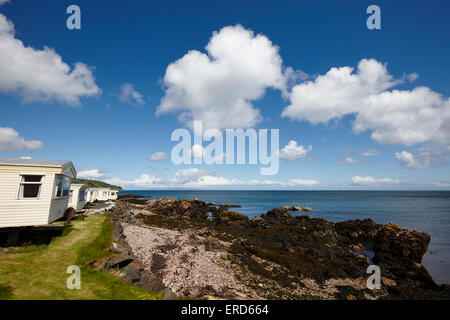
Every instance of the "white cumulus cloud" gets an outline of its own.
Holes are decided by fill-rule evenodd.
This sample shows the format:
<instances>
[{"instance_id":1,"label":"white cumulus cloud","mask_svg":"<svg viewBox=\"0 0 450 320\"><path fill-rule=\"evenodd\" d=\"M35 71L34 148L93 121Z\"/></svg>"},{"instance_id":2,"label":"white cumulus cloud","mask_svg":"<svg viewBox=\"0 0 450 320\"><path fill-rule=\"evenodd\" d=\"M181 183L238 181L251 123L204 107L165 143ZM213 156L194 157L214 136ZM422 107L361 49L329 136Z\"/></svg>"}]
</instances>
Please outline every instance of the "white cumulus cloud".
<instances>
[{"instance_id":1,"label":"white cumulus cloud","mask_svg":"<svg viewBox=\"0 0 450 320\"><path fill-rule=\"evenodd\" d=\"M373 156L377 155L381 153L381 151L376 149L372 149L365 151L361 152L361 155L367 157Z\"/></svg>"},{"instance_id":2,"label":"white cumulus cloud","mask_svg":"<svg viewBox=\"0 0 450 320\"><path fill-rule=\"evenodd\" d=\"M377 185L389 185L398 184L400 181L396 179L387 178L383 178L377 179L370 176L363 177L361 176L353 176L352 179L353 184L358 185L364 186Z\"/></svg>"},{"instance_id":3,"label":"white cumulus cloud","mask_svg":"<svg viewBox=\"0 0 450 320\"><path fill-rule=\"evenodd\" d=\"M189 168L187 169L181 169L176 171L175 175L175 179L172 180L173 183L180 184L198 181L201 178L207 176L211 176L212 172L208 170L197 168Z\"/></svg>"},{"instance_id":4,"label":"white cumulus cloud","mask_svg":"<svg viewBox=\"0 0 450 320\"><path fill-rule=\"evenodd\" d=\"M268 87L286 92L287 77L292 76L291 68L288 76L283 71L281 58L278 52L279 48L273 44L266 36L259 34L255 35L251 30L246 29L240 25L225 27L214 33L206 47L206 54L196 50L191 50L180 59L170 64L167 68L163 81L166 88L165 93L157 109L157 115L170 112L179 112L179 120L190 127L192 119L202 120L204 128L241 128L252 127L262 119L259 110L253 107L252 102L262 97Z\"/></svg>"},{"instance_id":5,"label":"white cumulus cloud","mask_svg":"<svg viewBox=\"0 0 450 320\"><path fill-rule=\"evenodd\" d=\"M46 101L55 100L72 105L80 105L80 97L89 97L99 95L101 91L95 82L95 79L90 68L86 64L76 62L72 70L70 66L63 62L61 56L56 53L54 49L46 47L42 50L36 49L29 46L25 46L23 42L15 37L15 32L13 23L0 13L0 91L11 93L17 93L23 97L24 102Z\"/></svg>"},{"instance_id":6,"label":"white cumulus cloud","mask_svg":"<svg viewBox=\"0 0 450 320\"><path fill-rule=\"evenodd\" d=\"M159 161L164 159L167 158L167 153L163 152L157 152L155 153L151 155L150 154L149 160L152 161Z\"/></svg>"},{"instance_id":7,"label":"white cumulus cloud","mask_svg":"<svg viewBox=\"0 0 450 320\"><path fill-rule=\"evenodd\" d=\"M418 87L410 91L406 90L395 90L382 93L368 97L365 101L364 107L358 112L353 126L353 130L358 133L368 130L372 131L371 136L374 140L382 144L403 144L409 146L414 144L432 141L447 143L450 138L450 100L446 100L439 94L426 87Z\"/></svg>"},{"instance_id":8,"label":"white cumulus cloud","mask_svg":"<svg viewBox=\"0 0 450 320\"><path fill-rule=\"evenodd\" d=\"M87 169L89 170L85 170L78 172L78 176L79 178L94 179L98 179L104 177L104 173L100 172L100 170L96 169Z\"/></svg>"},{"instance_id":9,"label":"white cumulus cloud","mask_svg":"<svg viewBox=\"0 0 450 320\"><path fill-rule=\"evenodd\" d=\"M406 75L399 79L395 79L389 74L385 65L373 59L362 59L355 73L352 67L331 68L325 75L318 76L315 80L302 83L293 87L289 95L290 103L281 114L294 120L306 120L313 124L326 123L333 119L337 119L346 115L354 114L353 131L358 134L367 131L371 131L371 138L381 144L403 144L408 146L419 143L428 142L448 143L450 139L450 100L426 87L417 87L411 90L388 90L406 80L412 81L417 79L417 74Z\"/></svg>"},{"instance_id":10,"label":"white cumulus cloud","mask_svg":"<svg viewBox=\"0 0 450 320\"><path fill-rule=\"evenodd\" d=\"M226 178L209 175L204 175L206 176L202 176L195 180L187 182L183 184L183 187L188 188L201 188L215 186L226 186L232 184L233 182Z\"/></svg>"},{"instance_id":11,"label":"white cumulus cloud","mask_svg":"<svg viewBox=\"0 0 450 320\"><path fill-rule=\"evenodd\" d=\"M396 152L395 156L398 162L404 167L412 169L422 169L434 167L445 163L445 158L448 154L450 150L441 149L435 150L431 147L422 147L414 154L407 151Z\"/></svg>"},{"instance_id":12,"label":"white cumulus cloud","mask_svg":"<svg viewBox=\"0 0 450 320\"><path fill-rule=\"evenodd\" d=\"M302 158L306 156L308 152L312 150L312 146L311 145L306 148L302 145L298 145L297 141L291 140L288 144L281 149L279 151L279 157L285 160L289 161L293 161Z\"/></svg>"},{"instance_id":13,"label":"white cumulus cloud","mask_svg":"<svg viewBox=\"0 0 450 320\"><path fill-rule=\"evenodd\" d=\"M346 157L343 162L339 162L339 164L344 164L351 165L358 164L359 162L359 160L354 159L350 157Z\"/></svg>"},{"instance_id":14,"label":"white cumulus cloud","mask_svg":"<svg viewBox=\"0 0 450 320\"><path fill-rule=\"evenodd\" d=\"M437 181L433 183L435 186L440 187L448 187L450 186L450 182L444 181Z\"/></svg>"},{"instance_id":15,"label":"white cumulus cloud","mask_svg":"<svg viewBox=\"0 0 450 320\"><path fill-rule=\"evenodd\" d=\"M8 127L0 127L0 151L12 151L25 150L23 149L30 150L36 150L42 148L43 145L41 141L35 140L27 140L19 135L19 133L13 129Z\"/></svg>"},{"instance_id":16,"label":"white cumulus cloud","mask_svg":"<svg viewBox=\"0 0 450 320\"><path fill-rule=\"evenodd\" d=\"M387 71L386 66L373 59L362 59L358 65L356 73L353 73L354 69L350 67L331 68L325 75L318 76L315 80L302 83L293 87L290 96L290 100L291 104L284 109L282 116L298 120L307 120L313 124L324 123L334 118L338 118L350 113L355 113L359 111L364 99L373 94L376 94L395 85L397 83Z\"/></svg>"},{"instance_id":17,"label":"white cumulus cloud","mask_svg":"<svg viewBox=\"0 0 450 320\"><path fill-rule=\"evenodd\" d=\"M134 85L130 83L126 83L121 86L120 90L119 99L124 102L137 106L138 105L144 105L145 103L143 97L143 95L134 89Z\"/></svg>"},{"instance_id":18,"label":"white cumulus cloud","mask_svg":"<svg viewBox=\"0 0 450 320\"><path fill-rule=\"evenodd\" d=\"M104 179L105 182L131 189L136 188L156 189L169 188L181 188L198 189L214 187L221 188L252 188L256 187L263 188L270 188L274 187L283 188L312 187L318 185L319 181L308 179L291 179L287 181L261 180L256 179L248 180L242 180L235 178L228 178L216 175L213 171L199 168L188 168L177 170L172 178L164 178L149 174L143 174L133 180L127 180L119 178L114 178Z\"/></svg>"},{"instance_id":19,"label":"white cumulus cloud","mask_svg":"<svg viewBox=\"0 0 450 320\"><path fill-rule=\"evenodd\" d=\"M124 188L154 188L163 187L165 186L161 184L162 180L162 179L153 175L149 174L141 174L139 177L133 180L126 180L118 178L110 178L103 180L107 183L120 186Z\"/></svg>"},{"instance_id":20,"label":"white cumulus cloud","mask_svg":"<svg viewBox=\"0 0 450 320\"><path fill-rule=\"evenodd\" d=\"M290 181L289 179L289 184L293 185L310 186L318 185L319 184L318 181L314 180L300 179L291 179Z\"/></svg>"}]
</instances>

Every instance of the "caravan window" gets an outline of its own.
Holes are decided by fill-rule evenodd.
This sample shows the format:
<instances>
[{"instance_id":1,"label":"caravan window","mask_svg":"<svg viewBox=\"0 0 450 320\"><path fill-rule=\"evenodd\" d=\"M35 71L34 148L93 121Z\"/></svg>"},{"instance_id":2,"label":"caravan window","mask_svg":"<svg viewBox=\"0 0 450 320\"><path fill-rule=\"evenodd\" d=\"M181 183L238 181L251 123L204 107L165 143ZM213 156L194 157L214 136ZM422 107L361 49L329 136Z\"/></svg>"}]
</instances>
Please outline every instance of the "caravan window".
<instances>
[{"instance_id":1,"label":"caravan window","mask_svg":"<svg viewBox=\"0 0 450 320\"><path fill-rule=\"evenodd\" d=\"M84 201L85 199L85 190L79 190L79 197L78 195L79 202Z\"/></svg>"},{"instance_id":2,"label":"caravan window","mask_svg":"<svg viewBox=\"0 0 450 320\"><path fill-rule=\"evenodd\" d=\"M27 198L38 198L40 194L42 184L42 180L43 176L41 175L21 175L20 182L19 193L19 197L20 199Z\"/></svg>"},{"instance_id":3,"label":"caravan window","mask_svg":"<svg viewBox=\"0 0 450 320\"><path fill-rule=\"evenodd\" d=\"M56 178L55 193L55 197L61 197L63 198L68 197L70 189L71 179L68 177L61 175L57 175Z\"/></svg>"}]
</instances>

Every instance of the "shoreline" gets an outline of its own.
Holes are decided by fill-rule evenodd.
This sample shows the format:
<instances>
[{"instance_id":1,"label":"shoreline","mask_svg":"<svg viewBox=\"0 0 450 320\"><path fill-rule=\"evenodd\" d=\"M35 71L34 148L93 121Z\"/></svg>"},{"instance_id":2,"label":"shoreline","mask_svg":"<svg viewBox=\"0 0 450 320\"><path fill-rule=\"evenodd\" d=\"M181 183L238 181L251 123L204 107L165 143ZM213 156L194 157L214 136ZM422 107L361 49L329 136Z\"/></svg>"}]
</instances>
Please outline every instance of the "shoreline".
<instances>
[{"instance_id":1,"label":"shoreline","mask_svg":"<svg viewBox=\"0 0 450 320\"><path fill-rule=\"evenodd\" d=\"M243 207L236 210L247 215L252 218L275 207L281 207L285 205L294 205L311 206L314 210L308 214L312 217L325 217L332 222L341 222L346 220L363 219L372 219L379 224L385 224L392 222L409 229L423 231L431 235L431 240L424 261L424 265L438 284L450 283L450 235L448 231L450 224L450 217L448 213L450 209L450 191L394 191L378 191L374 192L358 191L303 191L257 191L248 192L197 190L156 191L134 190L139 195L150 195L155 198L170 196L180 199L192 199L197 197L208 202L229 203L238 204ZM302 214L294 211L292 214Z\"/></svg>"},{"instance_id":2,"label":"shoreline","mask_svg":"<svg viewBox=\"0 0 450 320\"><path fill-rule=\"evenodd\" d=\"M379 225L370 220L351 220L338 223L329 222L323 218L310 218L306 215L292 216L287 208L276 208L259 217L249 218L241 213L195 199L191 201L171 198L136 200L139 195L125 197L122 193L120 201L113 210L115 215L114 224L117 230L116 243L122 242L128 255L133 255L139 270L158 283L157 289L163 289L176 296L195 298L207 295L228 299L394 299L434 299L449 298L448 285L437 286L421 263L429 242L429 235L418 231L408 230L393 224ZM366 270L371 263L363 250L374 250L373 260L382 270L382 290L369 290L366 286L367 275ZM135 282L140 283L142 279L136 276ZM209 279L223 279L217 283Z\"/></svg>"}]
</instances>

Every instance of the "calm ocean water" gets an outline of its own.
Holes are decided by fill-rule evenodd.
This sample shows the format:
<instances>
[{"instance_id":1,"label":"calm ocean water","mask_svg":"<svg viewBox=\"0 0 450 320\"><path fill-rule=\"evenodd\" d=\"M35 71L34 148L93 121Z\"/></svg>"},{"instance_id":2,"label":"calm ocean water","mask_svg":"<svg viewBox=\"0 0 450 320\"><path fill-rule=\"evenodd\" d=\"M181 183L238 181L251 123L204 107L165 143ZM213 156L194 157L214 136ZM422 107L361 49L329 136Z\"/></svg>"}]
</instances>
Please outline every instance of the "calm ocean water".
<instances>
[{"instance_id":1,"label":"calm ocean water","mask_svg":"<svg viewBox=\"0 0 450 320\"><path fill-rule=\"evenodd\" d=\"M222 191L164 190L146 191L128 190L120 193L131 193L159 198L165 196L169 196L181 199L189 199L198 198L205 201L226 204L234 204L243 206L235 210L246 214L250 217L258 216L275 207L280 207L284 205L296 205L312 207L314 211L306 213L312 217L324 217L334 222L352 219L361 219L370 218L376 222L384 224L390 222L396 223L403 227L428 232L431 236L431 242L423 263L437 283L450 283L450 191Z\"/></svg>"}]
</instances>

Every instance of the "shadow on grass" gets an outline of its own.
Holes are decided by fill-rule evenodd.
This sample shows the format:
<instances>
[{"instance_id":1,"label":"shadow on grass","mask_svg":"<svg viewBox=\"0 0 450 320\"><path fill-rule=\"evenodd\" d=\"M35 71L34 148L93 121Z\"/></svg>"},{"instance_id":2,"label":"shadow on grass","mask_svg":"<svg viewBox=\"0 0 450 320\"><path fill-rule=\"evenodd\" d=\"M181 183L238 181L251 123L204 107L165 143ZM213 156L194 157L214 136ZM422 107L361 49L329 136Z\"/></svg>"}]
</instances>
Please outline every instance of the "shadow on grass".
<instances>
[{"instance_id":1,"label":"shadow on grass","mask_svg":"<svg viewBox=\"0 0 450 320\"><path fill-rule=\"evenodd\" d=\"M7 285L1 284L0 285L0 300L7 300L12 298L13 294L13 288Z\"/></svg>"}]
</instances>

